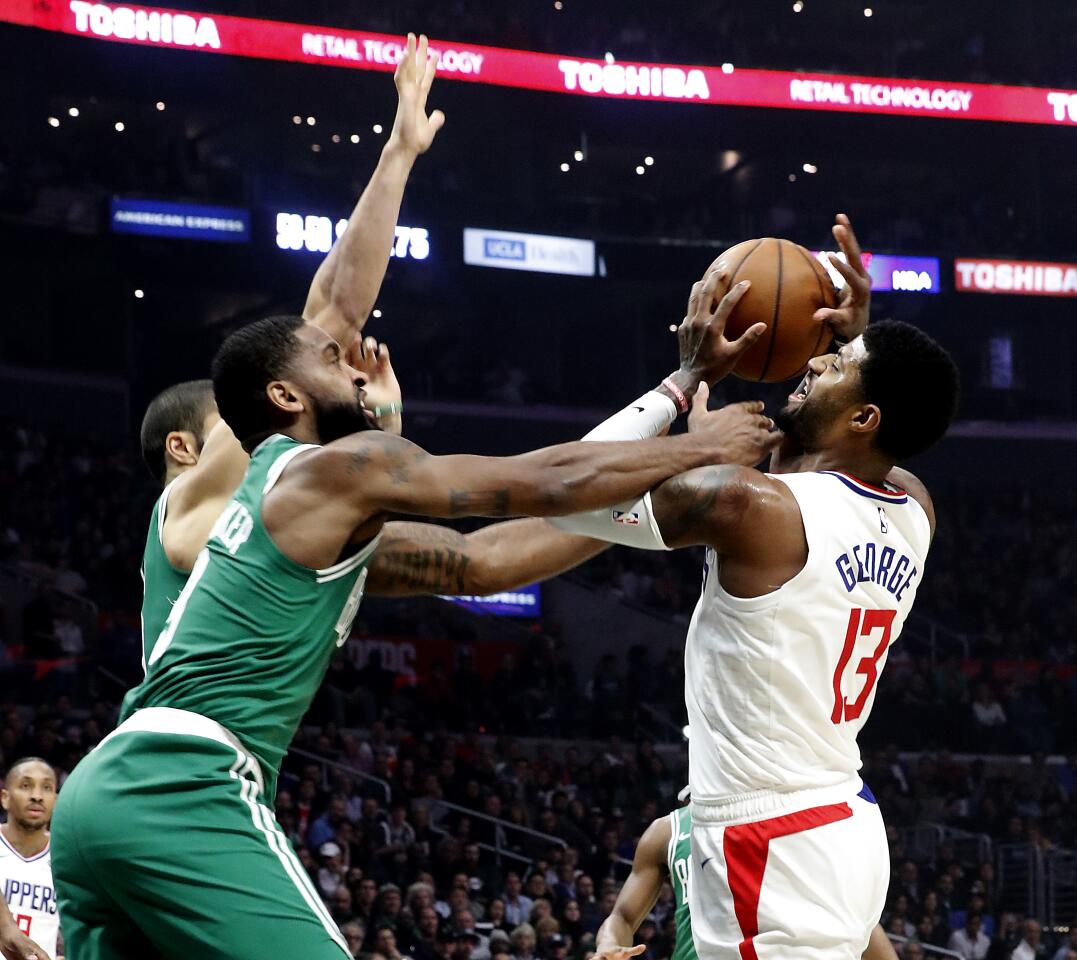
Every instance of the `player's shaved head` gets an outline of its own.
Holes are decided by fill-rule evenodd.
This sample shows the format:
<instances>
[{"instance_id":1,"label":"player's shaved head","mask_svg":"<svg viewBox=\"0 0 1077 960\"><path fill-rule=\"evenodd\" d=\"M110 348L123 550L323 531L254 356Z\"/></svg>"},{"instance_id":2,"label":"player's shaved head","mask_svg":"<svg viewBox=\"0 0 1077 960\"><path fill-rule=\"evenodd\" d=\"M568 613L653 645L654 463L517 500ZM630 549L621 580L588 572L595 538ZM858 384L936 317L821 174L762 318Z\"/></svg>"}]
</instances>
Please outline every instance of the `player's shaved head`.
<instances>
[{"instance_id":1,"label":"player's shaved head","mask_svg":"<svg viewBox=\"0 0 1077 960\"><path fill-rule=\"evenodd\" d=\"M32 756L19 759L10 766L4 779L4 784L5 788L10 788L17 778L28 772L25 768L30 765L39 764L46 768L49 774L55 782L56 776L54 768L43 758Z\"/></svg>"}]
</instances>

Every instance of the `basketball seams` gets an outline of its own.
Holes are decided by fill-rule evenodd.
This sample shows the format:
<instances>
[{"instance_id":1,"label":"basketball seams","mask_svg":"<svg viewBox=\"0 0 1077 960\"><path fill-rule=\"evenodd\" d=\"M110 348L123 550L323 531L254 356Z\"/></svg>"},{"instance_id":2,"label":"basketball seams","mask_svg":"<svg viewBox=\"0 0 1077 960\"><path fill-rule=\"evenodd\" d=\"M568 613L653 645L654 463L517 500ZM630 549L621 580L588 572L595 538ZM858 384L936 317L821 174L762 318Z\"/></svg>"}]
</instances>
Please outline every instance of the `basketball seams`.
<instances>
[{"instance_id":1,"label":"basketball seams","mask_svg":"<svg viewBox=\"0 0 1077 960\"><path fill-rule=\"evenodd\" d=\"M773 313L770 328L770 337L765 360L758 378L760 382L764 382L773 355L780 316L783 273L783 257L782 253L783 239L776 240L777 248L777 273Z\"/></svg>"},{"instance_id":2,"label":"basketball seams","mask_svg":"<svg viewBox=\"0 0 1077 960\"><path fill-rule=\"evenodd\" d=\"M741 259L737 264L730 276L727 289L732 289L736 279L737 274L751 255L755 253L769 238L761 238ZM773 334L772 330L768 329L768 334L770 337L770 346L772 349L773 343Z\"/></svg>"}]
</instances>

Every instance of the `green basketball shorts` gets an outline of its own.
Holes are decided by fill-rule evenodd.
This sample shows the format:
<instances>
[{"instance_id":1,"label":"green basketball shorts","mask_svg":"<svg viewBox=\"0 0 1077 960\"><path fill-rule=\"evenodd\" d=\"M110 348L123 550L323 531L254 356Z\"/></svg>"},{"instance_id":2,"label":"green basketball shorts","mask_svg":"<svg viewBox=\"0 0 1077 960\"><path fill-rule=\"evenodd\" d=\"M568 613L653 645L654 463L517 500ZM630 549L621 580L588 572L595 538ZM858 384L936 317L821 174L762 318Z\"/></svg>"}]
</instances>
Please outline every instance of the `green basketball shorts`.
<instances>
[{"instance_id":1,"label":"green basketball shorts","mask_svg":"<svg viewBox=\"0 0 1077 960\"><path fill-rule=\"evenodd\" d=\"M201 715L169 708L147 708L136 712L78 765L61 789L52 823L52 864L67 955L74 960L125 960L140 956L234 960L293 957L305 960L337 960L350 956L346 943L264 799L260 766L222 726Z\"/></svg>"}]
</instances>

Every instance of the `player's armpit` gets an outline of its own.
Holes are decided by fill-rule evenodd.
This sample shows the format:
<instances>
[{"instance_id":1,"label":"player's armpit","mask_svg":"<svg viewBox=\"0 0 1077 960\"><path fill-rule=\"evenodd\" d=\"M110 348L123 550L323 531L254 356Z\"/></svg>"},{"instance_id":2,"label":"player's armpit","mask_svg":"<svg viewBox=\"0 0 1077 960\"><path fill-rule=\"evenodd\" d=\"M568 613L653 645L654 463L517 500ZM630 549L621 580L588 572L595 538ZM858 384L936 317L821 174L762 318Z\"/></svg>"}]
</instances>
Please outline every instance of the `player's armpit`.
<instances>
[{"instance_id":1,"label":"player's armpit","mask_svg":"<svg viewBox=\"0 0 1077 960\"><path fill-rule=\"evenodd\" d=\"M392 522L385 525L381 540L370 565L366 591L372 595L397 596L432 594L485 595L510 590L552 577L585 561L607 548L608 544L559 532L540 520L524 519L491 525L467 535L437 525L406 522Z\"/></svg>"}]
</instances>

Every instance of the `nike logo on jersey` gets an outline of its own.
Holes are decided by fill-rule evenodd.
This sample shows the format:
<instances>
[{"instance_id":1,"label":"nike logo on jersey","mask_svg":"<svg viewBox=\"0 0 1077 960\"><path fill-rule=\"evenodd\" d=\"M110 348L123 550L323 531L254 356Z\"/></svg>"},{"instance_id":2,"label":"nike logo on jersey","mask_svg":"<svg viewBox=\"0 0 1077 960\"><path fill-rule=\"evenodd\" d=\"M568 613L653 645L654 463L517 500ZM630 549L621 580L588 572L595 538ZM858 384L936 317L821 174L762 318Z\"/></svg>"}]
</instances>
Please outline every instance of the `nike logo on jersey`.
<instances>
[{"instance_id":1,"label":"nike logo on jersey","mask_svg":"<svg viewBox=\"0 0 1077 960\"><path fill-rule=\"evenodd\" d=\"M708 857L701 862L700 866L701 870L705 868L708 863L714 858L712 857Z\"/></svg>"},{"instance_id":2,"label":"nike logo on jersey","mask_svg":"<svg viewBox=\"0 0 1077 960\"><path fill-rule=\"evenodd\" d=\"M633 406L633 409L642 413L646 409L642 406Z\"/></svg>"}]
</instances>

